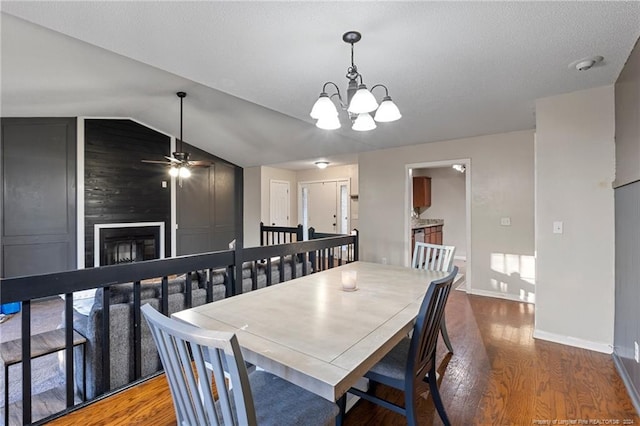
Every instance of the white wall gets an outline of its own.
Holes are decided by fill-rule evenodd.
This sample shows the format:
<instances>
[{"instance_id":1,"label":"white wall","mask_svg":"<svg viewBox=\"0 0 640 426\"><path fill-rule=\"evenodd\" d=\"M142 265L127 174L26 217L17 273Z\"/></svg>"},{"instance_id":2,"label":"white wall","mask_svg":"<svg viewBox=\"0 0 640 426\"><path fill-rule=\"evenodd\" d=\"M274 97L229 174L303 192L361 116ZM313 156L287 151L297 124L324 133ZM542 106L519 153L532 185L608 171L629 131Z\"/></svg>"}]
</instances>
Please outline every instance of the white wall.
<instances>
[{"instance_id":1,"label":"white wall","mask_svg":"<svg viewBox=\"0 0 640 426\"><path fill-rule=\"evenodd\" d=\"M471 284L473 293L492 295L519 300L532 300L535 292L534 279L534 157L533 130L447 141L368 152L359 154L361 260L379 262L384 256L391 264L408 265L409 238L408 187L405 165L418 163L470 158L471 200ZM511 217L511 227L500 226L500 217Z\"/></svg>"},{"instance_id":2,"label":"white wall","mask_svg":"<svg viewBox=\"0 0 640 426\"><path fill-rule=\"evenodd\" d=\"M259 226L261 219L261 167L243 168L243 179L244 183L243 194L243 217L244 247L250 247L259 246L260 238Z\"/></svg>"},{"instance_id":3,"label":"white wall","mask_svg":"<svg viewBox=\"0 0 640 426\"><path fill-rule=\"evenodd\" d=\"M612 184L615 172L614 135L614 93L613 85L541 99L536 102L536 200L537 299L534 336L545 339L610 353L613 340L614 301L614 202ZM561 235L552 233L553 221L563 221L563 231Z\"/></svg>"},{"instance_id":4,"label":"white wall","mask_svg":"<svg viewBox=\"0 0 640 426\"><path fill-rule=\"evenodd\" d=\"M451 166L435 168L415 169L414 176L431 176L431 206L421 211L420 219L444 219L443 238L443 244L456 246L456 257L466 258L466 228L465 183L465 174L456 171Z\"/></svg>"}]
</instances>

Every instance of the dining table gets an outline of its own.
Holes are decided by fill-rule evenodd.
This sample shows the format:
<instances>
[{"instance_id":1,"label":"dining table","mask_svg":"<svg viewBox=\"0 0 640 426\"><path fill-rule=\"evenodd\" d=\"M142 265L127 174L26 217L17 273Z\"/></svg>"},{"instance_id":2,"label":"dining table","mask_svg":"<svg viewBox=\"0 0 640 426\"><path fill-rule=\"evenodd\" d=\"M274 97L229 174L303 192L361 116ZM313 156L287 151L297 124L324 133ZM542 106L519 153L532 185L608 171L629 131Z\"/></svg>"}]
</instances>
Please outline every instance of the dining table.
<instances>
[{"instance_id":1,"label":"dining table","mask_svg":"<svg viewBox=\"0 0 640 426\"><path fill-rule=\"evenodd\" d=\"M235 333L246 361L331 401L336 401L358 382L360 378L401 340L406 337L412 328L421 303L431 281L444 277L446 273L378 263L358 261L317 272L285 282L175 313L171 317L201 328ZM355 289L343 288L343 280L348 287L355 285Z\"/></svg>"}]
</instances>

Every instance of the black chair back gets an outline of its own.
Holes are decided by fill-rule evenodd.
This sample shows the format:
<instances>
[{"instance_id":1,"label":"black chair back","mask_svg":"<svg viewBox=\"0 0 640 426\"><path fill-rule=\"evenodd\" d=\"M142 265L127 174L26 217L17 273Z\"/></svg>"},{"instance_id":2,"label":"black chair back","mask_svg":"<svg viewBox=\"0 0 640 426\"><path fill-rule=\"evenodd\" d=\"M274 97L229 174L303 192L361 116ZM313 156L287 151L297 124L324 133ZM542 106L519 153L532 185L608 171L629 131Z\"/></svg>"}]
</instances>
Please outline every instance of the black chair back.
<instances>
[{"instance_id":1,"label":"black chair back","mask_svg":"<svg viewBox=\"0 0 640 426\"><path fill-rule=\"evenodd\" d=\"M405 381L407 385L413 384L417 381L422 381L426 374L433 368L435 361L435 357L436 345L441 322L443 319L445 307L451 288L453 282L458 272L458 267L454 267L450 274L444 278L434 281L430 284L426 294L422 302L414 327L409 353Z\"/></svg>"}]
</instances>

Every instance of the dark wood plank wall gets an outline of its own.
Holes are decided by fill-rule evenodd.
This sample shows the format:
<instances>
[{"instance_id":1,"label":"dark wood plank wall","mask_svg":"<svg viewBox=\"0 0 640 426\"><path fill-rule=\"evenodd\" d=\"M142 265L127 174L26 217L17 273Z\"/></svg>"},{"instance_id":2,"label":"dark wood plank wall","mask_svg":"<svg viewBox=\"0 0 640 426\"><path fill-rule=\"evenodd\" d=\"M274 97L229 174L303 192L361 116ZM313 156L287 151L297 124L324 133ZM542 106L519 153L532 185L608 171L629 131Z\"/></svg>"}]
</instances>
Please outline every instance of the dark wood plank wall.
<instances>
[{"instance_id":1,"label":"dark wood plank wall","mask_svg":"<svg viewBox=\"0 0 640 426\"><path fill-rule=\"evenodd\" d=\"M170 204L171 206L170 181L166 166L142 163L142 159L163 160L165 155L170 155L170 138L164 135L130 120L87 119L85 126L85 267L94 267L94 225L101 223L140 222L165 222L165 256L171 256ZM166 181L166 189L161 185Z\"/></svg>"}]
</instances>

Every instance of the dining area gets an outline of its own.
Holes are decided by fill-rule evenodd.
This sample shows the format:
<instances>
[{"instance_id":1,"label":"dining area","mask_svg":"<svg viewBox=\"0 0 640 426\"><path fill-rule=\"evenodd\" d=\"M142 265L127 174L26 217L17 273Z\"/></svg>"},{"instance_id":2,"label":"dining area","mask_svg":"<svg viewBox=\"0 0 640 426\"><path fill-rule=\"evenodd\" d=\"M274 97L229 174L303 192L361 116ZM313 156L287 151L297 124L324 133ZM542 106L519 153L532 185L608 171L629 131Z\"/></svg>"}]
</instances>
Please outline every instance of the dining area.
<instances>
[{"instance_id":1,"label":"dining area","mask_svg":"<svg viewBox=\"0 0 640 426\"><path fill-rule=\"evenodd\" d=\"M452 290L458 270L450 259L437 268L430 260L447 259L447 252L436 254L415 252L413 268L356 261L237 296L174 313L169 319L149 306L141 308L162 358L165 373L82 407L48 424L152 424L156 425L199 424L401 425L408 424L530 424L534 420L579 418L636 419L617 376L604 355L542 341L533 341L533 305L472 295ZM617 396L604 407L579 406L576 411L567 410L575 401L604 394ZM556 390L559 382L575 390L560 396ZM578 373L586 367L595 372L587 380ZM567 365L567 358L579 360ZM566 371L558 377L560 366Z\"/></svg>"},{"instance_id":2,"label":"dining area","mask_svg":"<svg viewBox=\"0 0 640 426\"><path fill-rule=\"evenodd\" d=\"M458 270L453 268L448 272L356 261L317 272L279 284L175 313L168 318L148 305L142 307L142 312L150 328L166 373L148 382L165 381L163 390L155 394L167 394L166 380L169 384L171 400L163 403L175 409L172 418L180 424L348 424L346 412L358 398L375 398L375 382L390 385L405 393L407 398L390 409L406 416L408 424L417 424L414 405L408 401L418 396L418 381L431 390L442 424L450 424L437 390L435 367L435 349L447 299ZM389 408L389 402L382 401L380 406ZM69 416L82 413L82 408ZM118 393L106 399L118 398ZM122 393L133 393L132 388Z\"/></svg>"}]
</instances>

